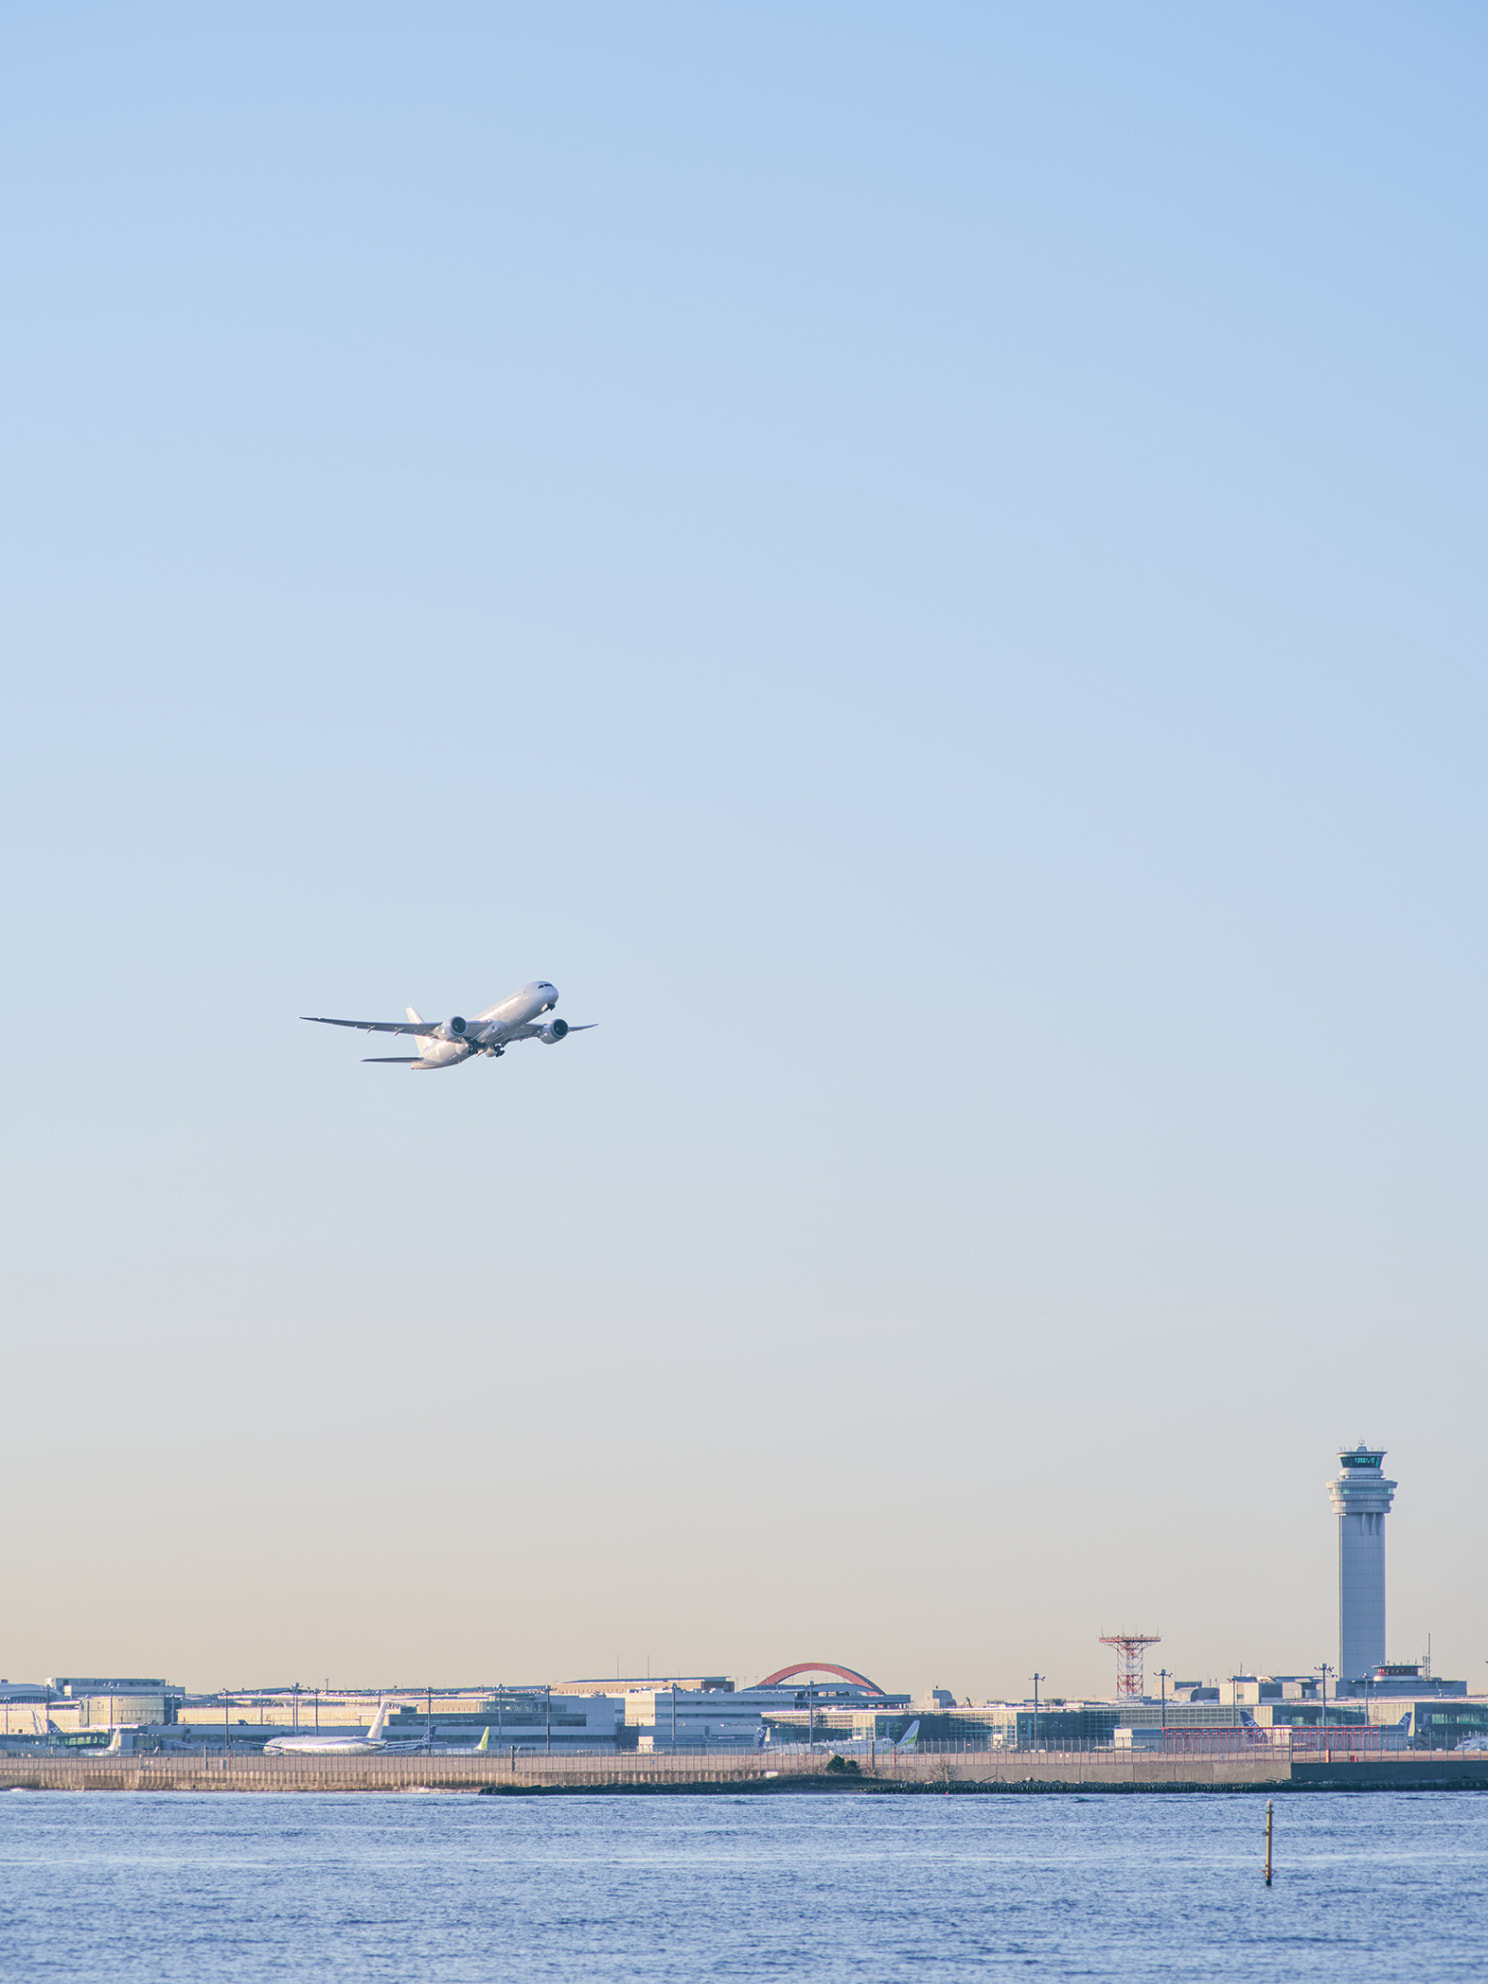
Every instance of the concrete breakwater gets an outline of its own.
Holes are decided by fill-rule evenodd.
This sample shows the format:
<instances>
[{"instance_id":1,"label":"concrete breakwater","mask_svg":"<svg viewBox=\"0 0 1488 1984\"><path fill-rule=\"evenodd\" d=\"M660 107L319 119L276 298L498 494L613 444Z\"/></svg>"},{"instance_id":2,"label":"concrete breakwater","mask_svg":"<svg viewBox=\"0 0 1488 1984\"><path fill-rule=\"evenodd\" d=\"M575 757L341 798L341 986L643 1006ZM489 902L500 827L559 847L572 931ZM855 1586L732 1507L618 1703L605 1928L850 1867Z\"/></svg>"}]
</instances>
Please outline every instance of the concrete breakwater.
<instances>
[{"instance_id":1,"label":"concrete breakwater","mask_svg":"<svg viewBox=\"0 0 1488 1984\"><path fill-rule=\"evenodd\" d=\"M857 1791L1178 1791L1454 1788L1488 1790L1488 1755L1413 1751L1385 1757L1294 1759L1272 1750L1240 1755L1161 1757L1009 1749L900 1754L863 1764L859 1773L826 1774L820 1753L776 1756L730 1754L581 1756L392 1754L300 1755L80 1754L0 1758L0 1790L294 1793L446 1791L482 1792Z\"/></svg>"}]
</instances>

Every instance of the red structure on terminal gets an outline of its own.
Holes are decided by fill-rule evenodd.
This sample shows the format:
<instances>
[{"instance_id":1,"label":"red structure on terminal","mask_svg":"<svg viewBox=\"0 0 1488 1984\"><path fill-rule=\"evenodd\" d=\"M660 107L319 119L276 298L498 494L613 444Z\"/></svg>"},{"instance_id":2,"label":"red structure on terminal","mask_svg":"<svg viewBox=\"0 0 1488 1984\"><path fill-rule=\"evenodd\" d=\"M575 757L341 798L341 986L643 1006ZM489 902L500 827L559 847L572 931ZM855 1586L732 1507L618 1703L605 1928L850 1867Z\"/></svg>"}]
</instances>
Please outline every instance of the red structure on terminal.
<instances>
[{"instance_id":1,"label":"red structure on terminal","mask_svg":"<svg viewBox=\"0 0 1488 1984\"><path fill-rule=\"evenodd\" d=\"M761 1687L769 1687L779 1685L798 1675L810 1673L827 1673L864 1688L872 1694L881 1695L885 1692L876 1684L854 1670L830 1663L811 1663L807 1662L788 1666L774 1672L754 1685Z\"/></svg>"},{"instance_id":2,"label":"red structure on terminal","mask_svg":"<svg viewBox=\"0 0 1488 1984\"><path fill-rule=\"evenodd\" d=\"M1118 1700L1141 1698L1144 1692L1144 1650L1146 1646L1159 1643L1161 1635L1129 1634L1100 1636L1100 1643L1115 1647L1118 1653L1117 1682L1116 1694Z\"/></svg>"}]
</instances>

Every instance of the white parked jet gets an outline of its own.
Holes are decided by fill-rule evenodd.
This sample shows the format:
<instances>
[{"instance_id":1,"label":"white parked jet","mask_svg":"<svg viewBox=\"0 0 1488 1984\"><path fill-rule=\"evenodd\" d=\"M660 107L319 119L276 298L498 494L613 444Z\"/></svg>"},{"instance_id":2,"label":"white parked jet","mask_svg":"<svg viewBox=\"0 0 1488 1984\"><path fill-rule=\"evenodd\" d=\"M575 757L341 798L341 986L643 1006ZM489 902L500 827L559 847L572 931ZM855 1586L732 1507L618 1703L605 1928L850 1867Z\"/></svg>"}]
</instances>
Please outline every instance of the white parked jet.
<instances>
[{"instance_id":1,"label":"white parked jet","mask_svg":"<svg viewBox=\"0 0 1488 1984\"><path fill-rule=\"evenodd\" d=\"M409 1006L406 1022L371 1022L304 1016L308 1021L387 1033L420 1036L424 1043L420 1055L405 1057L363 1057L367 1062L406 1065L418 1071L454 1066L477 1054L498 1058L512 1042L533 1038L554 1045L573 1031L591 1030L595 1023L575 1027L557 1017L542 1020L558 1004L558 989L546 981L533 981L506 999L469 1019L457 1015L441 1022L427 1022Z\"/></svg>"},{"instance_id":2,"label":"white parked jet","mask_svg":"<svg viewBox=\"0 0 1488 1984\"><path fill-rule=\"evenodd\" d=\"M339 1737L317 1733L273 1738L264 1745L264 1754L306 1754L361 1753L384 1750L389 1744L383 1733L389 1707L399 1705L381 1701L367 1735Z\"/></svg>"}]
</instances>

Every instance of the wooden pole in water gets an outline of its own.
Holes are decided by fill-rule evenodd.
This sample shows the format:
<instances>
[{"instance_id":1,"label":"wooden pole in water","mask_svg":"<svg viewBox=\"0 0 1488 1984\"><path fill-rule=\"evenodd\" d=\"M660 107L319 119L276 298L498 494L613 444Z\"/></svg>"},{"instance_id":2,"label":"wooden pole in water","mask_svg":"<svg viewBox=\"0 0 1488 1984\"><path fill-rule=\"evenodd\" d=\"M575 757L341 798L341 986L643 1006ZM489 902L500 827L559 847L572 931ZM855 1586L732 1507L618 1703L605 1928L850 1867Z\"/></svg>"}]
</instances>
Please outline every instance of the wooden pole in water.
<instances>
[{"instance_id":1,"label":"wooden pole in water","mask_svg":"<svg viewBox=\"0 0 1488 1984\"><path fill-rule=\"evenodd\" d=\"M1266 1811L1266 1843L1265 1866L1265 1883L1269 1888L1272 1884L1273 1803L1268 1799Z\"/></svg>"}]
</instances>

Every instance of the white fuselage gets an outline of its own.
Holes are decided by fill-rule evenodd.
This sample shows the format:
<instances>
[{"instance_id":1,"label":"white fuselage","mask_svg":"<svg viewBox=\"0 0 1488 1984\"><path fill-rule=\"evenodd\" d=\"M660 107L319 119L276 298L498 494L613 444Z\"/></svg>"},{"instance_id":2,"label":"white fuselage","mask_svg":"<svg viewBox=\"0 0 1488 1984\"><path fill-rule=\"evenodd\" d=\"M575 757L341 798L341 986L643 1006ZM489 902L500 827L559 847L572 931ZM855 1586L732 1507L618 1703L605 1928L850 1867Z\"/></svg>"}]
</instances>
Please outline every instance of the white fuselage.
<instances>
[{"instance_id":1,"label":"white fuselage","mask_svg":"<svg viewBox=\"0 0 1488 1984\"><path fill-rule=\"evenodd\" d=\"M265 1754L293 1753L316 1754L345 1753L362 1753L380 1751L388 1747L386 1740L362 1737L352 1738L333 1738L313 1736L274 1738L263 1746Z\"/></svg>"},{"instance_id":2,"label":"white fuselage","mask_svg":"<svg viewBox=\"0 0 1488 1984\"><path fill-rule=\"evenodd\" d=\"M533 981L500 1002L467 1020L465 1034L454 1041L425 1036L417 1065L429 1068L455 1065L477 1053L500 1053L509 1040L524 1037L523 1030L557 1005L557 988L545 981Z\"/></svg>"}]
</instances>

